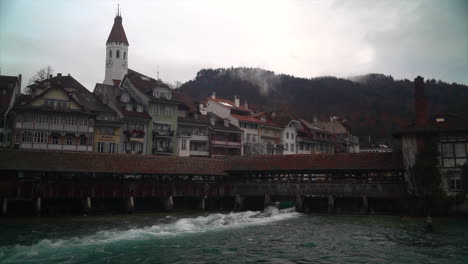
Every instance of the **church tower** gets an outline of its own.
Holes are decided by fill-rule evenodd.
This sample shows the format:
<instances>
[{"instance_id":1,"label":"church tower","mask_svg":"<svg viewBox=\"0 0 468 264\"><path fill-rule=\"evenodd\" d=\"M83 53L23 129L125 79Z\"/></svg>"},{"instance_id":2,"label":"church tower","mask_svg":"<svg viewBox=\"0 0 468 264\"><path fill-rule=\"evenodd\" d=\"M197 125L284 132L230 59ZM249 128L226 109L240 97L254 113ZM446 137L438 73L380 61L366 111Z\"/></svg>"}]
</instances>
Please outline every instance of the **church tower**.
<instances>
[{"instance_id":1,"label":"church tower","mask_svg":"<svg viewBox=\"0 0 468 264\"><path fill-rule=\"evenodd\" d=\"M105 77L104 84L114 85L115 81L121 81L127 72L128 62L128 48L129 44L122 24L122 19L119 8L118 10L114 22L112 29L106 43L106 48Z\"/></svg>"}]
</instances>

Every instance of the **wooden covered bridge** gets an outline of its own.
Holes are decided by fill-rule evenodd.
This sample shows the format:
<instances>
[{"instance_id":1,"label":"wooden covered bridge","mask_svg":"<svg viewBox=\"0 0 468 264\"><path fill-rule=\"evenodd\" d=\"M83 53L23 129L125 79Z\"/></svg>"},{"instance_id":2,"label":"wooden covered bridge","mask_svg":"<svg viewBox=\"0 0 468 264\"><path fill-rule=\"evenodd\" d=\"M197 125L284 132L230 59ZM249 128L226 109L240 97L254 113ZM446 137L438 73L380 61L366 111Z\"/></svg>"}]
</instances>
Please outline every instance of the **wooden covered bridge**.
<instances>
[{"instance_id":1,"label":"wooden covered bridge","mask_svg":"<svg viewBox=\"0 0 468 264\"><path fill-rule=\"evenodd\" d=\"M327 211L332 212L393 210L397 202L404 193L403 169L401 157L392 153L354 154L342 154L228 157L220 159L199 158L75 152L2 150L0 154L0 196L2 200L2 214L18 214L34 212L38 214L73 213L106 210L130 210L156 209L171 210L177 208L224 209L228 210L257 209L274 202L294 202L298 211Z\"/></svg>"}]
</instances>

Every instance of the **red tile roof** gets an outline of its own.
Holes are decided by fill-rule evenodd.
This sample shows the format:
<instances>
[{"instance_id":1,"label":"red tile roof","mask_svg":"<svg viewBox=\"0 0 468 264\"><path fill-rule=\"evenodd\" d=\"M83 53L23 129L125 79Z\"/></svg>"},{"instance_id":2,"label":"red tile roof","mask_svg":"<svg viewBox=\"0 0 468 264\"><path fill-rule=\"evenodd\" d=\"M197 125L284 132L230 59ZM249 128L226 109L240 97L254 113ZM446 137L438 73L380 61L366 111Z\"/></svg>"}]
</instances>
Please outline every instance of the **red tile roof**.
<instances>
[{"instance_id":1,"label":"red tile roof","mask_svg":"<svg viewBox=\"0 0 468 264\"><path fill-rule=\"evenodd\" d=\"M345 153L341 154L323 154L301 155L265 156L242 156L226 158L225 171L250 171L254 170L271 171L311 170L321 171L325 170L403 170L402 159L400 155L393 153L360 153L358 154Z\"/></svg>"},{"instance_id":2,"label":"red tile roof","mask_svg":"<svg viewBox=\"0 0 468 264\"><path fill-rule=\"evenodd\" d=\"M130 173L153 174L193 174L216 175L223 175L223 161L203 158L164 156L150 156L123 154L95 153L87 152L36 151L14 150L0 150L0 170L39 171L72 172L90 172L113 173Z\"/></svg>"},{"instance_id":3,"label":"red tile roof","mask_svg":"<svg viewBox=\"0 0 468 264\"><path fill-rule=\"evenodd\" d=\"M116 16L114 20L114 23L109 36L106 43L107 44L111 42L114 42L123 43L127 45L129 45L124 29L122 23L122 17L120 16Z\"/></svg>"}]
</instances>

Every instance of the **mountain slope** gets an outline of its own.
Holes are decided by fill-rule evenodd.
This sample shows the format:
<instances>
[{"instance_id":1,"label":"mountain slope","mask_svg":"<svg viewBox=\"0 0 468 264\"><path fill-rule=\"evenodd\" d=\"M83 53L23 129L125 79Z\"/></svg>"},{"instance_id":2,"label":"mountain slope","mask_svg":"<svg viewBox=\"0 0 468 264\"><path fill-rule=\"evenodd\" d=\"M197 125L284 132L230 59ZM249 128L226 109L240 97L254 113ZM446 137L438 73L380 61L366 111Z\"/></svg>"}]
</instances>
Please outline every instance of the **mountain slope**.
<instances>
[{"instance_id":1,"label":"mountain slope","mask_svg":"<svg viewBox=\"0 0 468 264\"><path fill-rule=\"evenodd\" d=\"M393 131L411 123L413 119L413 107L414 85L413 81L407 80L394 80L393 77L380 74L371 74L354 77L349 80L333 77L322 77L309 79L280 74L257 68L231 68L227 69L204 69L199 71L195 79L182 85L181 90L200 100L209 96L214 91L218 97L232 99L234 95L241 95L241 101L247 100L251 108L260 111L280 111L286 109L301 115L310 120L315 116L322 120L327 119L331 116L341 116L348 120L353 129L352 133L363 139L371 138L390 138ZM441 81L426 80L426 96L428 100L429 114L440 112L450 112L464 116L468 116L468 86L453 83L449 84Z\"/></svg>"}]
</instances>

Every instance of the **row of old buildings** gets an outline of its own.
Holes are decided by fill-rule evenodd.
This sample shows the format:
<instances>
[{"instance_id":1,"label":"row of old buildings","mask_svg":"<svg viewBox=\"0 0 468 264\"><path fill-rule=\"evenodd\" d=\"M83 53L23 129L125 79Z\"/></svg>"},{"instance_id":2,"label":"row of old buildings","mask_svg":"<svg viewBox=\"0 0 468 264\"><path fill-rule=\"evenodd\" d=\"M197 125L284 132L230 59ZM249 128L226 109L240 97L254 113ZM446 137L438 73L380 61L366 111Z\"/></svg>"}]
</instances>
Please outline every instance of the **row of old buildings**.
<instances>
[{"instance_id":1,"label":"row of old buildings","mask_svg":"<svg viewBox=\"0 0 468 264\"><path fill-rule=\"evenodd\" d=\"M27 94L21 94L21 76L0 76L1 117L0 146L18 149L38 149L72 151L84 151L139 154L213 157L231 155L275 155L350 152L359 152L359 140L350 134L349 128L334 118L326 122L309 122L292 114L278 113L255 112L237 96L231 100L217 98L215 94L205 100L196 102L184 93L176 91L160 80L148 76L128 68L129 44L122 23L122 16L118 13L106 43L105 77L103 83L97 83L92 92L70 75L59 74L35 82L27 86Z\"/></svg>"}]
</instances>

